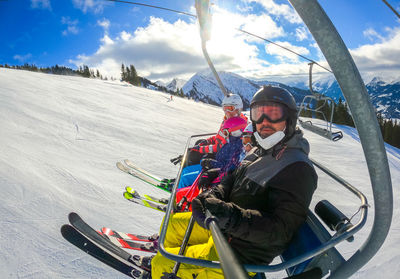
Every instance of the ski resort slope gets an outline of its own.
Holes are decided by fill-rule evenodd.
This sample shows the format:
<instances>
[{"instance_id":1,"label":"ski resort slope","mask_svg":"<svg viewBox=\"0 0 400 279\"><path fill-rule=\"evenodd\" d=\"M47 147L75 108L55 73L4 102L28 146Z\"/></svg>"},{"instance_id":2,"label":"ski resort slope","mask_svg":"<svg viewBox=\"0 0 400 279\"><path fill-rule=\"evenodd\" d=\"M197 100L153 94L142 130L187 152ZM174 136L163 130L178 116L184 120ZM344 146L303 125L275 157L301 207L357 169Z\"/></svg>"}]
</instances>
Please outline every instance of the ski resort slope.
<instances>
[{"instance_id":1,"label":"ski resort slope","mask_svg":"<svg viewBox=\"0 0 400 279\"><path fill-rule=\"evenodd\" d=\"M115 168L115 162L128 158L144 168L162 177L174 177L179 169L168 161L182 153L187 139L191 135L217 131L223 114L220 108L180 98L168 101L169 95L115 81L105 81L67 76L59 76L0 68L0 191L0 278L124 278L124 276L85 254L64 240L60 233L60 226L68 222L67 214L72 211L79 213L89 224L96 228L107 226L121 231L146 234L158 232L163 213L123 200L122 193L125 186L131 186L140 192L161 197L168 197L167 193L144 183ZM340 244L338 248L346 258L353 254L366 239L373 221L373 203L369 178L361 146L355 129L341 126L334 126L344 132L344 138L338 142L331 142L305 130L305 135L311 145L311 157L328 167L365 193L371 206L367 225L357 234L354 242ZM400 270L400 220L395 217L387 240L377 255L351 278L396 278ZM328 199L349 216L358 211L359 201L325 175L319 172L319 187L314 197L313 204L322 199ZM387 145L394 192L394 216L399 216L400 150ZM283 273L274 273L268 278L281 278Z\"/></svg>"}]
</instances>

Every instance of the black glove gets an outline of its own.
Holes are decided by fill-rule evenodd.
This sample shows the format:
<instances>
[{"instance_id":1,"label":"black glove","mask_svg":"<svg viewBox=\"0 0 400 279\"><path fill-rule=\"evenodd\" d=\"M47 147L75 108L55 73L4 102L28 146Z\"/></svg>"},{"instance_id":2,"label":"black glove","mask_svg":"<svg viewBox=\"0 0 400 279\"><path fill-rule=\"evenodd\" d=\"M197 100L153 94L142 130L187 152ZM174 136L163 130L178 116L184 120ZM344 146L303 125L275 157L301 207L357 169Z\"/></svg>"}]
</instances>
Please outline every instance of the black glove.
<instances>
[{"instance_id":1,"label":"black glove","mask_svg":"<svg viewBox=\"0 0 400 279\"><path fill-rule=\"evenodd\" d=\"M218 163L218 161L214 159L208 158L204 158L206 159L202 159L201 163L200 163L203 169L207 170L212 169L217 167Z\"/></svg>"},{"instance_id":2,"label":"black glove","mask_svg":"<svg viewBox=\"0 0 400 279\"><path fill-rule=\"evenodd\" d=\"M216 178L217 178L220 173L220 169L218 168L213 168L215 169L210 169L201 173L200 177L198 181L198 187L201 188L205 188L211 185L212 181Z\"/></svg>"},{"instance_id":3,"label":"black glove","mask_svg":"<svg viewBox=\"0 0 400 279\"><path fill-rule=\"evenodd\" d=\"M201 139L197 141L196 140L195 145L203 146L208 144L208 141L205 139Z\"/></svg>"},{"instance_id":4,"label":"black glove","mask_svg":"<svg viewBox=\"0 0 400 279\"><path fill-rule=\"evenodd\" d=\"M234 204L229 202L225 202L219 199L212 197L210 197L205 199L203 204L205 209L209 210L212 215L218 219L218 224L219 228L223 231L228 231L234 227L236 223L240 222L241 212L240 208Z\"/></svg>"}]
</instances>

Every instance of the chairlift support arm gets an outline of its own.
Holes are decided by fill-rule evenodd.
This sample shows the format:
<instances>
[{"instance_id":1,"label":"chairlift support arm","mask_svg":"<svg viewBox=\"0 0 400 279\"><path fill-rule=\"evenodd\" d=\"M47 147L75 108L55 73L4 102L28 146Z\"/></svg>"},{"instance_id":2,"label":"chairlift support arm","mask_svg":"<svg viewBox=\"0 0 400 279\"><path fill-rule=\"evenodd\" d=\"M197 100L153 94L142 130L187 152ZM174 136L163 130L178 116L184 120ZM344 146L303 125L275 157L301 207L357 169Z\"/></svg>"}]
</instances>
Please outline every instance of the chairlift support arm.
<instances>
[{"instance_id":1,"label":"chairlift support arm","mask_svg":"<svg viewBox=\"0 0 400 279\"><path fill-rule=\"evenodd\" d=\"M352 113L355 125L358 131L366 159L371 181L374 199L375 209L375 216L373 226L368 239L356 253L341 266L331 274L331 278L344 278L350 276L368 262L376 253L382 245L388 233L392 219L393 207L392 184L386 152L374 109L370 101L368 93L358 70L346 46L329 18L316 0L289 0L306 25L321 49L340 86Z\"/></svg>"},{"instance_id":2,"label":"chairlift support arm","mask_svg":"<svg viewBox=\"0 0 400 279\"><path fill-rule=\"evenodd\" d=\"M201 39L202 43L202 48L203 54L222 92L225 96L229 95L219 76L211 60L207 50L206 44L210 37L211 25L211 16L209 12L209 0L195 0L195 4L197 16L199 22Z\"/></svg>"}]
</instances>

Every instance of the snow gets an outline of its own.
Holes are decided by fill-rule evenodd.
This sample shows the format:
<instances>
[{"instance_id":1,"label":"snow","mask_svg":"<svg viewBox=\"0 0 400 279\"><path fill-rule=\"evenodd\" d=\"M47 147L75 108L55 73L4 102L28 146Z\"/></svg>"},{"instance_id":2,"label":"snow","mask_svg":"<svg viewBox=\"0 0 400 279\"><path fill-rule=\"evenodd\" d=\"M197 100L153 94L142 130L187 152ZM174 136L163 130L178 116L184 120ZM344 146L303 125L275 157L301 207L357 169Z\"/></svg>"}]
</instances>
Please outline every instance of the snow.
<instances>
[{"instance_id":1,"label":"snow","mask_svg":"<svg viewBox=\"0 0 400 279\"><path fill-rule=\"evenodd\" d=\"M223 116L221 108L176 97L169 103L164 93L127 85L118 81L105 81L67 76L59 76L0 68L0 123L1 127L0 148L0 235L0 278L124 278L122 275L80 251L63 239L59 231L61 225L68 222L67 215L70 211L78 212L89 224L96 228L106 226L122 231L146 234L157 232L164 214L126 201L121 197L124 187L130 185L141 192L167 198L167 193L144 183L122 172L115 167L115 162L128 158L161 177L174 177L179 169L168 161L183 152L184 145L190 135L217 131ZM373 201L368 172L359 139L355 129L334 124L333 130L342 129L345 138L337 142L333 142L307 131L303 132L311 145L311 157L323 164L365 193L371 206L367 225L357 234L353 243L341 243L338 248L346 258L352 255L367 238L373 221ZM400 221L394 218L388 238L376 256L351 278L396 278L399 271ZM360 201L319 171L319 187L314 196L313 204L324 198L328 199L349 216L357 211ZM394 204L394 216L399 216L400 150L387 145L387 153L392 176ZM283 277L273 273L270 278Z\"/></svg>"}]
</instances>

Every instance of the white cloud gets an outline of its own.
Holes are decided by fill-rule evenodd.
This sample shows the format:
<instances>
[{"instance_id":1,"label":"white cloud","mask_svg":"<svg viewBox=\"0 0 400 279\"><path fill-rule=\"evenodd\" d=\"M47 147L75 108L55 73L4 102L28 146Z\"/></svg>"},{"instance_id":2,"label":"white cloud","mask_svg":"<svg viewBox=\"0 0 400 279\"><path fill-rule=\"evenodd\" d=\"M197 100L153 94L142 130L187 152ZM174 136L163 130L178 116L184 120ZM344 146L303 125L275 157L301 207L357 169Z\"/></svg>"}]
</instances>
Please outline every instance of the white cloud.
<instances>
[{"instance_id":1,"label":"white cloud","mask_svg":"<svg viewBox=\"0 0 400 279\"><path fill-rule=\"evenodd\" d=\"M121 63L132 64L136 67L138 73L152 80L157 80L161 79L167 81L175 77L187 79L194 73L208 67L201 51L201 43L197 23L178 20L172 24L159 18L151 17L148 26L138 28L132 33L125 31L121 32L117 37L112 38L105 34L101 41L99 49L91 56L82 55L72 62L78 65L85 64L98 69L103 73L119 77ZM245 42L242 35L231 28L225 29L214 28L212 38L208 43L208 48L210 55L218 70L237 71L252 68L259 68L264 62L258 59L258 47ZM105 69L104 66L113 67L113 69Z\"/></svg>"},{"instance_id":2,"label":"white cloud","mask_svg":"<svg viewBox=\"0 0 400 279\"><path fill-rule=\"evenodd\" d=\"M364 45L350 51L353 58L359 70L365 73L366 72L384 77L385 76L391 76L395 75L400 76L400 60L397 58L400 57L400 28L386 29L390 32L387 37L381 37L381 42L373 44Z\"/></svg>"},{"instance_id":3,"label":"white cloud","mask_svg":"<svg viewBox=\"0 0 400 279\"><path fill-rule=\"evenodd\" d=\"M61 18L61 22L63 25L67 25L67 29L66 29L62 31L62 35L66 36L69 34L78 34L79 32L79 30L77 26L79 22L78 20L71 20L70 17L63 17Z\"/></svg>"},{"instance_id":4,"label":"white cloud","mask_svg":"<svg viewBox=\"0 0 400 279\"><path fill-rule=\"evenodd\" d=\"M296 34L295 35L298 41L302 41L308 39L309 39L309 34L310 34L308 30L308 29L303 26L296 28L296 31L295 29Z\"/></svg>"},{"instance_id":5,"label":"white cloud","mask_svg":"<svg viewBox=\"0 0 400 279\"><path fill-rule=\"evenodd\" d=\"M363 31L363 35L370 40L373 41L376 39L380 40L378 41L383 41L384 39L381 35L376 32L373 28L369 28Z\"/></svg>"},{"instance_id":6,"label":"white cloud","mask_svg":"<svg viewBox=\"0 0 400 279\"><path fill-rule=\"evenodd\" d=\"M134 32L122 31L116 36L108 35L107 28L111 23L107 20L98 21L99 25L105 28L104 36L99 40L100 45L95 53L88 55L80 55L74 60L69 62L79 65L85 64L92 68L98 68L102 74L119 78L121 63L126 65L133 64L140 75L152 80L170 81L174 77L188 79L195 73L208 67L201 50L201 45L198 27L195 21L187 22L180 20L171 23L159 18L151 17L145 26L137 28ZM211 38L207 45L210 56L217 70L234 72L247 77L264 79L271 75L307 74L309 69L308 62L294 54L268 43L254 40L234 28L241 28L267 38L278 38L290 34L303 42L301 46L283 40L275 42L300 54L308 57L328 67L322 54L315 42L303 25L296 26L287 32L266 14L255 15L251 14L242 15L228 12L213 5L213 24ZM370 44L351 51L360 71L389 69L391 70L400 68L396 58L400 56L400 29L390 29L390 35L385 38L378 44ZM260 58L265 56L264 50L269 55L273 55L278 62L265 61ZM315 67L314 73L324 71ZM372 34L370 30L364 34Z\"/></svg>"},{"instance_id":7,"label":"white cloud","mask_svg":"<svg viewBox=\"0 0 400 279\"><path fill-rule=\"evenodd\" d=\"M297 63L301 60L299 60L299 56L275 45L271 44L267 44L265 47L266 54L267 53L271 55L275 55L283 62L287 61L288 62L293 62ZM304 47L299 46L295 46L291 44L288 42L280 42L276 41L275 43L276 43L299 54L304 55L309 55L310 53L308 49Z\"/></svg>"},{"instance_id":8,"label":"white cloud","mask_svg":"<svg viewBox=\"0 0 400 279\"><path fill-rule=\"evenodd\" d=\"M32 54L28 53L29 54L22 55L18 55L18 54L13 56L13 59L17 60L21 63L24 63L25 62L32 57Z\"/></svg>"},{"instance_id":9,"label":"white cloud","mask_svg":"<svg viewBox=\"0 0 400 279\"><path fill-rule=\"evenodd\" d=\"M244 0L250 3L254 2L259 4L264 7L265 11L270 14L274 15L278 17L282 17L291 23L293 23L297 24L302 23L302 20L291 6L286 4L278 4L273 0Z\"/></svg>"},{"instance_id":10,"label":"white cloud","mask_svg":"<svg viewBox=\"0 0 400 279\"><path fill-rule=\"evenodd\" d=\"M50 0L31 0L31 8L38 9L44 9L51 10L51 5Z\"/></svg>"},{"instance_id":11,"label":"white cloud","mask_svg":"<svg viewBox=\"0 0 400 279\"><path fill-rule=\"evenodd\" d=\"M95 13L101 13L106 5L108 5L109 4L105 2L107 1L97 0L72 0L74 7L79 9L84 13L88 13L86 12L91 11Z\"/></svg>"},{"instance_id":12,"label":"white cloud","mask_svg":"<svg viewBox=\"0 0 400 279\"><path fill-rule=\"evenodd\" d=\"M105 31L107 31L110 25L110 21L106 19L102 19L104 20L99 20L97 21L97 25L102 26L100 27L104 28Z\"/></svg>"}]
</instances>

